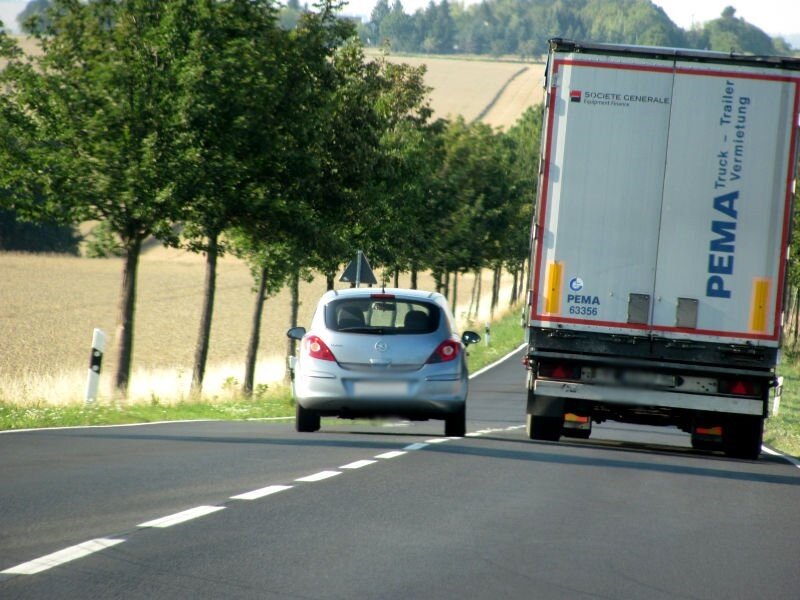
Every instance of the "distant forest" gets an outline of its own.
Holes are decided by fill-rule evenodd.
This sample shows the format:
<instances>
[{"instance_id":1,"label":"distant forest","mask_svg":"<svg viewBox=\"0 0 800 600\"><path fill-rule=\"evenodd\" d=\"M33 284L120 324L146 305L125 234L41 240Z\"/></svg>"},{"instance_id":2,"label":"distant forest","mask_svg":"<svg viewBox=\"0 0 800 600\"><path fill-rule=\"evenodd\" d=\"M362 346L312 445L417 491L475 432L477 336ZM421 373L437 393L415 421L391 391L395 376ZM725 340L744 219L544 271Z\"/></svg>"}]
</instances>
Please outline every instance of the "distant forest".
<instances>
[{"instance_id":1,"label":"distant forest","mask_svg":"<svg viewBox=\"0 0 800 600\"><path fill-rule=\"evenodd\" d=\"M774 38L737 16L735 6L727 6L718 18L699 25L687 31L674 24L663 10L648 0L487 0L467 6L442 0L438 3L431 0L426 8L407 15L401 0L378 0L367 23L356 23L363 45L370 47L386 47L395 52L532 57L546 55L548 39L558 37L586 41L689 48L763 55L791 55L797 53L784 38ZM279 4L280 21L285 28L292 28L304 10L313 10L313 1L288 0L286 4ZM17 19L22 26L32 14L40 14L52 4L52 0L31 0ZM341 14L347 14L346 3Z\"/></svg>"},{"instance_id":2,"label":"distant forest","mask_svg":"<svg viewBox=\"0 0 800 600\"><path fill-rule=\"evenodd\" d=\"M734 6L727 6L718 18L686 31L673 23L663 10L648 0L488 0L465 7L442 0L438 4L431 1L425 9L408 15L404 12L401 0L378 0L368 22L359 26L360 37L366 46L389 46L392 51L439 54L511 55L526 58L546 54L548 38L557 37L586 41L689 48L763 55L790 55L795 52L783 38L772 38L760 29L737 17Z\"/></svg>"}]
</instances>

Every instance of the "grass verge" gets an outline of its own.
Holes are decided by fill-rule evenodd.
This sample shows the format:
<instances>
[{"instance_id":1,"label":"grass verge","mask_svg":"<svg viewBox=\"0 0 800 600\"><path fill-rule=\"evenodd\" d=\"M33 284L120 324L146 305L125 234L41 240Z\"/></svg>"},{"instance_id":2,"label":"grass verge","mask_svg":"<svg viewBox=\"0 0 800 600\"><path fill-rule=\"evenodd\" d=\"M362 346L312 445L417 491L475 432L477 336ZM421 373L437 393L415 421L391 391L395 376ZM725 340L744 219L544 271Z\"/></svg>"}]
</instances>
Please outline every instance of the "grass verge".
<instances>
[{"instance_id":1,"label":"grass verge","mask_svg":"<svg viewBox=\"0 0 800 600\"><path fill-rule=\"evenodd\" d=\"M778 372L783 378L782 394L777 414L770 417L766 422L764 441L769 446L794 457L800 457L800 363L787 363L779 366Z\"/></svg>"}]
</instances>

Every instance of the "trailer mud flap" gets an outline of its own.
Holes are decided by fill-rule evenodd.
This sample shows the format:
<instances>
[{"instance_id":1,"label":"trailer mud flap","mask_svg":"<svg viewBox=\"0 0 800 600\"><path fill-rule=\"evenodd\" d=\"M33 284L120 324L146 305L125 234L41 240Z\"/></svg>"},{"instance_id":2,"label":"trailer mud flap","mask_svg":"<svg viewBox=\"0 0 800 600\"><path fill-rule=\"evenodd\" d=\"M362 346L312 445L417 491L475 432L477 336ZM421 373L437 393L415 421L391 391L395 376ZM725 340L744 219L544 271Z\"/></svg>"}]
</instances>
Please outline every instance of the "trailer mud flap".
<instances>
[{"instance_id":1,"label":"trailer mud flap","mask_svg":"<svg viewBox=\"0 0 800 600\"><path fill-rule=\"evenodd\" d=\"M533 391L529 389L526 414L536 416L555 417L562 418L564 413L564 399L559 397L549 396L541 396L535 395Z\"/></svg>"}]
</instances>

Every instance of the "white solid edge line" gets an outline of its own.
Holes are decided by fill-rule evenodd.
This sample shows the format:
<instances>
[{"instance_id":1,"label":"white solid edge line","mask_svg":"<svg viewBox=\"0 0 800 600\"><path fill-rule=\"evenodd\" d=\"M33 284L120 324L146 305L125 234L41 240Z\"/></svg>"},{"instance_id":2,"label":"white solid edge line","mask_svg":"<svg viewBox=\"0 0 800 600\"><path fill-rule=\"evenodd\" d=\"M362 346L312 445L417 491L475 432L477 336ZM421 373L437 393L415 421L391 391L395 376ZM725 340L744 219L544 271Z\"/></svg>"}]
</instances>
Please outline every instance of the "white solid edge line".
<instances>
[{"instance_id":1,"label":"white solid edge line","mask_svg":"<svg viewBox=\"0 0 800 600\"><path fill-rule=\"evenodd\" d=\"M255 500L286 490L290 489L294 486L280 485L273 485L230 497L230 499L237 500Z\"/></svg>"},{"instance_id":2,"label":"white solid edge line","mask_svg":"<svg viewBox=\"0 0 800 600\"><path fill-rule=\"evenodd\" d=\"M318 473L304 477L296 479L295 481L300 482L316 482L324 480L342 474L338 471L323 471Z\"/></svg>"},{"instance_id":3,"label":"white solid edge line","mask_svg":"<svg viewBox=\"0 0 800 600\"><path fill-rule=\"evenodd\" d=\"M124 539L101 538L97 538L47 555L2 571L1 574L24 575L29 575L38 573L60 565L89 555L103 550L116 545L125 541Z\"/></svg>"},{"instance_id":4,"label":"white solid edge line","mask_svg":"<svg viewBox=\"0 0 800 600\"><path fill-rule=\"evenodd\" d=\"M141 426L152 425L191 423L204 423L223 422L229 420L223 419L188 419L186 420L172 420L119 424L95 425L73 426L49 427L18 429L0 430L0 435L4 434L34 432L39 432L65 430L80 429L111 428L137 427ZM294 415L293 416L277 417L253 418L246 419L243 421L271 421L290 420L295 419Z\"/></svg>"},{"instance_id":5,"label":"white solid edge line","mask_svg":"<svg viewBox=\"0 0 800 600\"><path fill-rule=\"evenodd\" d=\"M382 459L389 459L398 457L406 454L408 452L402 451L392 451L384 453L375 456L375 458Z\"/></svg>"},{"instance_id":6,"label":"white solid edge line","mask_svg":"<svg viewBox=\"0 0 800 600\"><path fill-rule=\"evenodd\" d=\"M213 513L224 509L224 506L201 506L183 511L157 519L143 523L138 525L138 527L145 528L151 527L156 528L165 528Z\"/></svg>"},{"instance_id":7,"label":"white solid edge line","mask_svg":"<svg viewBox=\"0 0 800 600\"><path fill-rule=\"evenodd\" d=\"M474 378L493 368L506 360L518 352L528 344L524 343L518 347L504 356L493 363L482 368L469 376L470 379Z\"/></svg>"},{"instance_id":8,"label":"white solid edge line","mask_svg":"<svg viewBox=\"0 0 800 600\"><path fill-rule=\"evenodd\" d=\"M351 470L359 469L379 462L375 460L360 460L353 462L349 463L338 468L345 469Z\"/></svg>"},{"instance_id":9,"label":"white solid edge line","mask_svg":"<svg viewBox=\"0 0 800 600\"><path fill-rule=\"evenodd\" d=\"M800 460L777 451L770 448L765 445L762 445L762 451L774 456L782 458L791 464L800 469Z\"/></svg>"}]
</instances>

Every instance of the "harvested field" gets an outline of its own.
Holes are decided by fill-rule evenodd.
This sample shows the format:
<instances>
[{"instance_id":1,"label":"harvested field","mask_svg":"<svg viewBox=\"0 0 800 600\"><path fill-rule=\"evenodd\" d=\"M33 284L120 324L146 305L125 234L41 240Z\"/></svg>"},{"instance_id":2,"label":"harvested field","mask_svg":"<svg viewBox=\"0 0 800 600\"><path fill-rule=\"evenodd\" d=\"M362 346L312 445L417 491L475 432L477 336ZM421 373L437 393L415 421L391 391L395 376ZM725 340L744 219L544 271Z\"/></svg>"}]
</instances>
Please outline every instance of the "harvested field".
<instances>
[{"instance_id":1,"label":"harvested field","mask_svg":"<svg viewBox=\"0 0 800 600\"><path fill-rule=\"evenodd\" d=\"M531 62L390 55L387 60L398 63L404 63L414 66L426 65L425 83L432 88L430 98L435 117L453 118L460 114L468 123L478 118L495 127L509 128L528 107L535 106L543 101L543 85L544 63Z\"/></svg>"}]
</instances>

